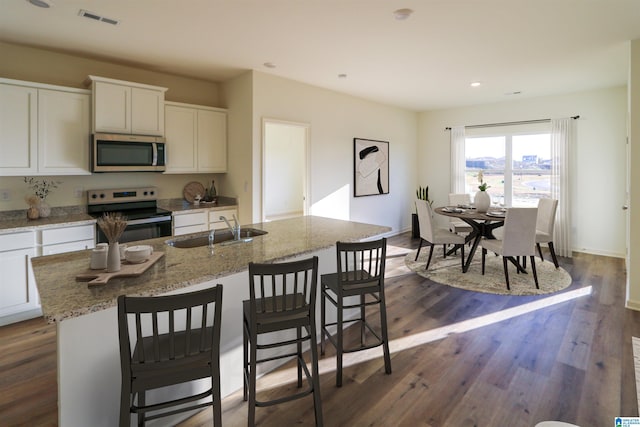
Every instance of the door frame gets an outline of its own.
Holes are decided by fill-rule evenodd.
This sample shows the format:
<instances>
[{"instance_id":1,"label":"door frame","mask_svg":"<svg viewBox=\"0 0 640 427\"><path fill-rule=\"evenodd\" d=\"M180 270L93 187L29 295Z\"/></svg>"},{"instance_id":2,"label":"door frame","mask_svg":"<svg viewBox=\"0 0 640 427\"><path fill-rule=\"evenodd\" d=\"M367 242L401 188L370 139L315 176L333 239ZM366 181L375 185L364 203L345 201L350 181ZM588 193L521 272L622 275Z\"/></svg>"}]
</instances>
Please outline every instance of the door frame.
<instances>
[{"instance_id":1,"label":"door frame","mask_svg":"<svg viewBox=\"0 0 640 427\"><path fill-rule=\"evenodd\" d=\"M265 200L266 190L266 129L267 125L279 125L299 127L304 129L304 149L303 198L303 215L308 215L310 208L309 202L311 198L310 172L311 166L310 127L310 123L299 122L263 117L262 120L262 145L261 149L262 155L262 163L261 167L262 171L261 182L262 182L261 195L261 220L265 222L266 218Z\"/></svg>"}]
</instances>

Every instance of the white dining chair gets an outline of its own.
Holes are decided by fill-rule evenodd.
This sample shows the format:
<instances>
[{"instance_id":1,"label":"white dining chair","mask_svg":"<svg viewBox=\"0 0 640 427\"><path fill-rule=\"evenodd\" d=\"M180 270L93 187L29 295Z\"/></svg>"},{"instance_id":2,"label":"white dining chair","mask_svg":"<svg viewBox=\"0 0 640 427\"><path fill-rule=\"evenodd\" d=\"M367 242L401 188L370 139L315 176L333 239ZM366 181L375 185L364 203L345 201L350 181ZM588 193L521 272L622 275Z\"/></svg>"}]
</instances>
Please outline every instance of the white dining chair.
<instances>
[{"instance_id":1,"label":"white dining chair","mask_svg":"<svg viewBox=\"0 0 640 427\"><path fill-rule=\"evenodd\" d=\"M460 219L454 218L450 218L449 230L457 234L460 233L468 234L472 231L472 227L468 224ZM460 205L469 206L471 202L470 194L462 193L450 193L448 197L449 205L456 207Z\"/></svg>"},{"instance_id":2,"label":"white dining chair","mask_svg":"<svg viewBox=\"0 0 640 427\"><path fill-rule=\"evenodd\" d=\"M520 272L523 267L518 262L518 257L530 257L532 271L536 288L539 288L535 263L535 244L537 208L511 208L507 210L503 230L503 235L502 239L491 239L483 238L480 243L482 247L482 273L484 276L485 270L485 260L487 251L493 252L503 257L503 265L507 289L510 289L508 270L508 262L512 262Z\"/></svg>"},{"instance_id":3,"label":"white dining chair","mask_svg":"<svg viewBox=\"0 0 640 427\"><path fill-rule=\"evenodd\" d=\"M431 246L429 255L425 270L429 267L432 257L435 245L443 244L444 257L446 257L446 245L454 244L456 249L461 249L461 264L464 269L464 252L465 238L446 229L435 227L433 221L433 212L430 204L425 201L416 199L416 204L418 216L420 232L420 244L415 258L416 262L424 241Z\"/></svg>"},{"instance_id":4,"label":"white dining chair","mask_svg":"<svg viewBox=\"0 0 640 427\"><path fill-rule=\"evenodd\" d=\"M553 236L558 200L543 198L538 201L538 213L536 227L536 246L541 260L544 261L540 243L547 243L555 267L558 268L559 266L553 243Z\"/></svg>"}]
</instances>

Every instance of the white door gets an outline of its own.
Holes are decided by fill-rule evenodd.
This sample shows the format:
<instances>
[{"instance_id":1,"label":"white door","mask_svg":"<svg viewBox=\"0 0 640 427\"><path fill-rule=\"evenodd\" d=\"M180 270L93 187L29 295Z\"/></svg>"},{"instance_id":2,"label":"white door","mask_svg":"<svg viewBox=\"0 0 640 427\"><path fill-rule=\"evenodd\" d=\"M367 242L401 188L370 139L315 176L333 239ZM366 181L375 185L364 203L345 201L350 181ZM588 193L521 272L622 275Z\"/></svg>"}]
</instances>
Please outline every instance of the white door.
<instances>
[{"instance_id":1,"label":"white door","mask_svg":"<svg viewBox=\"0 0 640 427\"><path fill-rule=\"evenodd\" d=\"M308 176L309 162L308 158L309 148L309 125L307 124L278 121L269 119L263 119L263 178L262 217L266 221L305 215L308 213L308 187L309 183Z\"/></svg>"}]
</instances>

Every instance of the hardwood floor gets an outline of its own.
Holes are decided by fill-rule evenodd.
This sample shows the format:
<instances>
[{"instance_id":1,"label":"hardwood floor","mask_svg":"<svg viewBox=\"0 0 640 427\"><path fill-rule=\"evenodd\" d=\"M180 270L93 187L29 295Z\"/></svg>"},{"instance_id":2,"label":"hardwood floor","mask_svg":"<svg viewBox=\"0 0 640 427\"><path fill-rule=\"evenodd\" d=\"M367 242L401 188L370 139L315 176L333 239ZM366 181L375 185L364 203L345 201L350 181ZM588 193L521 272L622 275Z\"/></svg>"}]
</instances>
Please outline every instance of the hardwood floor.
<instances>
[{"instance_id":1,"label":"hardwood floor","mask_svg":"<svg viewBox=\"0 0 640 427\"><path fill-rule=\"evenodd\" d=\"M386 376L380 348L374 349L372 359L357 353L346 356L342 389L335 388L335 353L330 345L320 362L323 411L326 426L439 426L530 427L543 420L559 420L585 427L612 426L614 416L639 416L630 337L640 335L640 313L624 308L625 286L624 260L580 254L571 259L560 259L561 266L574 278L571 287L559 294L533 297L515 297L474 293L436 284L411 273L404 267L403 254L419 243L404 234L389 240L386 288L393 373ZM0 425L56 425L55 328L37 319L0 328ZM310 398L257 410L257 423L264 426L313 425L313 406ZM262 378L257 386L264 397L292 388L295 375L288 364ZM246 426L247 407L240 392L227 397L223 403L223 422L225 426ZM205 410L180 425L184 427L211 425L211 411ZM347 330L347 339L357 339L357 334Z\"/></svg>"}]
</instances>

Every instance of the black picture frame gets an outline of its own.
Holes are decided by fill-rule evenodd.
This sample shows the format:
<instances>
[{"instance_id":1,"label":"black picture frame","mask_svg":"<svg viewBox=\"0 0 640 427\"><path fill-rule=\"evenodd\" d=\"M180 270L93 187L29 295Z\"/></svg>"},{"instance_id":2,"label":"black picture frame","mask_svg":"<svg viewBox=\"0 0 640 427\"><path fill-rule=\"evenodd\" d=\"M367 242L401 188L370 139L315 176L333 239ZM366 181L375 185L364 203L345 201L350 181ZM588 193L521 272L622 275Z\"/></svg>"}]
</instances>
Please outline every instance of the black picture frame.
<instances>
[{"instance_id":1,"label":"black picture frame","mask_svg":"<svg viewBox=\"0 0 640 427\"><path fill-rule=\"evenodd\" d=\"M389 194L389 141L383 141L359 138L353 138L354 156L354 197Z\"/></svg>"}]
</instances>

